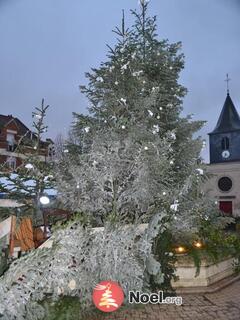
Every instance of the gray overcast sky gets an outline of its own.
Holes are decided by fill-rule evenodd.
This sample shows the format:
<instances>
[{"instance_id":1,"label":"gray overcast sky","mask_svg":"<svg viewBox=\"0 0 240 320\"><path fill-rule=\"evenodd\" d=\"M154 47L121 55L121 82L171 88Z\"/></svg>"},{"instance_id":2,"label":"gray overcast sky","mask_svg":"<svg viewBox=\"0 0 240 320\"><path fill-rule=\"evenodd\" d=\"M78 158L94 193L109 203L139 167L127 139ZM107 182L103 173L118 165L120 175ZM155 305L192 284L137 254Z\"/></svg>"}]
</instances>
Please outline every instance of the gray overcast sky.
<instances>
[{"instance_id":1,"label":"gray overcast sky","mask_svg":"<svg viewBox=\"0 0 240 320\"><path fill-rule=\"evenodd\" d=\"M107 51L106 44L114 44L115 37L111 30L121 22L121 10L126 9L127 23L132 24L132 19L129 13L129 9L138 7L138 0L91 0L85 1L71 0L0 0L0 114L12 114L18 117L29 126L31 126L31 113L34 107L40 104L42 96L51 107L48 118L49 136L53 138L61 132L66 134L72 119L72 111L86 112L87 102L79 91L78 86L86 82L83 74L92 67L96 67L104 60ZM171 42L182 41L186 60L186 65L180 80L188 88L189 92L184 102L184 113L193 113L195 119L207 119L208 123L201 133L205 137L207 132L211 131L216 123L226 95L226 85L224 81L227 71L232 79L230 86L230 94L236 106L240 112L240 0L150 0L150 13L158 16L158 30L160 38L168 38Z\"/></svg>"}]
</instances>

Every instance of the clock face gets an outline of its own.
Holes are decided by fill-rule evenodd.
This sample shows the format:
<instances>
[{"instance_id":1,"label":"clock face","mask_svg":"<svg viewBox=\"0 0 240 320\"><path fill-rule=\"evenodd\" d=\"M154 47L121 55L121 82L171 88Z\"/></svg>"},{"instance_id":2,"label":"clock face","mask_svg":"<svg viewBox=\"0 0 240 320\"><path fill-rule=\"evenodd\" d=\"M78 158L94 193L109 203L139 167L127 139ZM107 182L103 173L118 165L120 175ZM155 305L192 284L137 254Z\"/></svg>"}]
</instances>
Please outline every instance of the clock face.
<instances>
[{"instance_id":1,"label":"clock face","mask_svg":"<svg viewBox=\"0 0 240 320\"><path fill-rule=\"evenodd\" d=\"M222 152L222 157L226 159L230 157L230 152L227 150L226 150Z\"/></svg>"}]
</instances>

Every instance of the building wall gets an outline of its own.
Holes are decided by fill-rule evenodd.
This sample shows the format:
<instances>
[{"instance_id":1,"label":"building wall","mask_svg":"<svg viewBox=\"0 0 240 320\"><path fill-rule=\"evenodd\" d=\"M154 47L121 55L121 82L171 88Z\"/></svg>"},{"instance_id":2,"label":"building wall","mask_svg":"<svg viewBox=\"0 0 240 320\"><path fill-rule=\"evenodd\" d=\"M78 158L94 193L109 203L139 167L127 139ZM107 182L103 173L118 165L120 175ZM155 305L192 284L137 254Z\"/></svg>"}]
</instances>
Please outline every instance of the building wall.
<instances>
[{"instance_id":1,"label":"building wall","mask_svg":"<svg viewBox=\"0 0 240 320\"><path fill-rule=\"evenodd\" d=\"M213 164L208 165L208 172L214 176L207 182L205 187L207 192L211 198L217 201L232 201L233 215L235 217L240 217L240 161L238 162L225 163ZM231 189L226 192L221 191L218 186L218 180L223 177L229 177L232 181L233 184Z\"/></svg>"},{"instance_id":2,"label":"building wall","mask_svg":"<svg viewBox=\"0 0 240 320\"><path fill-rule=\"evenodd\" d=\"M0 164L4 164L9 158L13 158L16 163L16 167L20 166L24 157L25 157L24 154L32 154L36 151L31 147L27 146L24 147L23 154L19 153L15 148L11 149L9 149L7 139L7 134L10 133L14 134L15 147L17 146L21 138L23 133L20 134L20 132L19 128L15 122L13 117L13 120L9 122L6 126L2 127L0 133ZM40 160L45 161L49 160L49 151L48 149L49 143L45 142L42 142L42 147L39 151Z\"/></svg>"}]
</instances>

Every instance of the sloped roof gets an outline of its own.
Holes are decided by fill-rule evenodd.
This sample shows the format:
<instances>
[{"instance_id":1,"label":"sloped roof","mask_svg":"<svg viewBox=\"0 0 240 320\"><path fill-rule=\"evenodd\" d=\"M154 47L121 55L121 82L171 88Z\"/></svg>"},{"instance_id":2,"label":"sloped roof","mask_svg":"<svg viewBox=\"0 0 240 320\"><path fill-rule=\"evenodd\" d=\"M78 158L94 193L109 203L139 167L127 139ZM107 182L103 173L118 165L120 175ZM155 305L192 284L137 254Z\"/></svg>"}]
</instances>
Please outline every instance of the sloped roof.
<instances>
[{"instance_id":1,"label":"sloped roof","mask_svg":"<svg viewBox=\"0 0 240 320\"><path fill-rule=\"evenodd\" d=\"M7 115L9 116L3 115L0 114L0 128L3 127L13 119L12 115Z\"/></svg>"},{"instance_id":2,"label":"sloped roof","mask_svg":"<svg viewBox=\"0 0 240 320\"><path fill-rule=\"evenodd\" d=\"M10 121L14 121L16 124L18 128L18 133L20 136L24 136L30 139L37 139L36 135L21 121L17 118L12 116L13 115L4 115L0 114L0 129L6 126ZM47 141L41 141L41 146L44 147L45 147L54 142L50 139L45 140Z\"/></svg>"},{"instance_id":3,"label":"sloped roof","mask_svg":"<svg viewBox=\"0 0 240 320\"><path fill-rule=\"evenodd\" d=\"M5 127L10 121L14 121L16 124L19 130L19 134L22 135L26 134L29 130L19 119L14 117L11 115L4 115L0 114L0 128Z\"/></svg>"},{"instance_id":4,"label":"sloped roof","mask_svg":"<svg viewBox=\"0 0 240 320\"><path fill-rule=\"evenodd\" d=\"M217 124L215 128L210 134L222 133L240 130L240 118L238 113L229 94L230 93L228 93L223 107L219 118Z\"/></svg>"}]
</instances>

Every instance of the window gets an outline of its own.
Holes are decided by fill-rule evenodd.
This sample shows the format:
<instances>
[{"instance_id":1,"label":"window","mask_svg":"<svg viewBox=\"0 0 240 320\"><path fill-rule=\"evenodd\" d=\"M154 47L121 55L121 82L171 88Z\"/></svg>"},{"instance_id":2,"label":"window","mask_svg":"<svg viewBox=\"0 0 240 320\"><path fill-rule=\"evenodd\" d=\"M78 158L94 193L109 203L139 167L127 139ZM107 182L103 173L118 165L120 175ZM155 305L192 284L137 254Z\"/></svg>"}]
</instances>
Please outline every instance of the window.
<instances>
[{"instance_id":1,"label":"window","mask_svg":"<svg viewBox=\"0 0 240 320\"><path fill-rule=\"evenodd\" d=\"M13 152L15 149L15 134L11 133L8 132L7 135L6 139L8 146L7 145L7 150Z\"/></svg>"},{"instance_id":2,"label":"window","mask_svg":"<svg viewBox=\"0 0 240 320\"><path fill-rule=\"evenodd\" d=\"M232 185L232 180L228 177L223 177L219 179L218 182L218 186L221 191L226 192L231 190L233 183Z\"/></svg>"},{"instance_id":3,"label":"window","mask_svg":"<svg viewBox=\"0 0 240 320\"><path fill-rule=\"evenodd\" d=\"M228 137L224 137L222 140L222 150L228 150L229 148L229 138Z\"/></svg>"},{"instance_id":4,"label":"window","mask_svg":"<svg viewBox=\"0 0 240 320\"><path fill-rule=\"evenodd\" d=\"M13 170L17 169L16 168L16 158L12 157L8 157L6 162L9 168Z\"/></svg>"},{"instance_id":5,"label":"window","mask_svg":"<svg viewBox=\"0 0 240 320\"><path fill-rule=\"evenodd\" d=\"M15 142L15 135L12 133L7 133L7 135L6 139L8 143L8 144L13 145Z\"/></svg>"}]
</instances>

